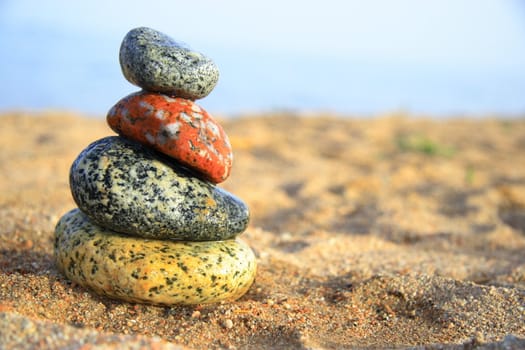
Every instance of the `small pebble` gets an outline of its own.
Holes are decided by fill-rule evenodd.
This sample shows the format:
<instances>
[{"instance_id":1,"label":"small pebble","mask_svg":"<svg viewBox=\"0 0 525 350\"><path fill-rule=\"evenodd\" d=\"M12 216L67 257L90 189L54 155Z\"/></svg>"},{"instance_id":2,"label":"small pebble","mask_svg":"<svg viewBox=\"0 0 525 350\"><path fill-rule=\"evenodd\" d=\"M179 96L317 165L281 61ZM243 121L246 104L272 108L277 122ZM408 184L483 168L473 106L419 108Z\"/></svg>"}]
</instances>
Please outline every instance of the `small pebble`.
<instances>
[{"instance_id":1,"label":"small pebble","mask_svg":"<svg viewBox=\"0 0 525 350\"><path fill-rule=\"evenodd\" d=\"M22 243L22 248L28 250L32 248L34 244L32 240L24 240Z\"/></svg>"},{"instance_id":2,"label":"small pebble","mask_svg":"<svg viewBox=\"0 0 525 350\"><path fill-rule=\"evenodd\" d=\"M223 324L224 328L228 329L232 329L233 327L233 321L231 319L227 319L225 320L224 320Z\"/></svg>"},{"instance_id":3,"label":"small pebble","mask_svg":"<svg viewBox=\"0 0 525 350\"><path fill-rule=\"evenodd\" d=\"M73 282L107 296L127 301L166 305L212 303L228 300L235 300L245 294L253 282L256 274L256 259L249 246L239 240L231 240L211 242L181 242L149 240L122 235L96 225L77 208L63 215L55 228L55 254L59 270Z\"/></svg>"},{"instance_id":4,"label":"small pebble","mask_svg":"<svg viewBox=\"0 0 525 350\"><path fill-rule=\"evenodd\" d=\"M132 30L125 36L121 45L119 57L123 74L128 81L146 90L194 100L207 96L216 85L219 77L219 70L214 62L202 54L182 46L169 36L150 28L140 27Z\"/></svg>"},{"instance_id":5,"label":"small pebble","mask_svg":"<svg viewBox=\"0 0 525 350\"><path fill-rule=\"evenodd\" d=\"M179 98L173 98L160 94L142 91L127 96L122 99L108 112L107 121L110 127L120 135L154 148L179 162L183 165L193 169L203 176L206 180L216 183L222 182L228 178L232 165L233 157L232 148L226 134L220 125L203 109L190 100Z\"/></svg>"},{"instance_id":6,"label":"small pebble","mask_svg":"<svg viewBox=\"0 0 525 350\"><path fill-rule=\"evenodd\" d=\"M170 159L136 142L115 136L101 139L88 146L75 160L70 171L70 187L75 201L81 210L99 225L118 232L148 238L194 241L223 240L235 237L246 229L249 219L249 210L245 203L230 193L212 184L197 178Z\"/></svg>"}]
</instances>

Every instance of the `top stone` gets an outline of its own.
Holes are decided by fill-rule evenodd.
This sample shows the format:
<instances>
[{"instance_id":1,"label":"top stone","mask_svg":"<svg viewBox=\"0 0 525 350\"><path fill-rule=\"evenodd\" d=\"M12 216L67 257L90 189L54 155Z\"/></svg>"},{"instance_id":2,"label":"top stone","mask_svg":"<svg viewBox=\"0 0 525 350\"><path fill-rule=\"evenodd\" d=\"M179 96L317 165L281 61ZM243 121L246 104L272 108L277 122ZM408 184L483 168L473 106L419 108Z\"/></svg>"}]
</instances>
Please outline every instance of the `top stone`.
<instances>
[{"instance_id":1,"label":"top stone","mask_svg":"<svg viewBox=\"0 0 525 350\"><path fill-rule=\"evenodd\" d=\"M128 81L146 90L163 93L172 96L196 100L207 96L213 89L217 83L219 76L219 69L212 60L201 54L184 47L167 35L147 27L140 27L131 30L124 38L121 45L119 58L123 74Z\"/></svg>"}]
</instances>

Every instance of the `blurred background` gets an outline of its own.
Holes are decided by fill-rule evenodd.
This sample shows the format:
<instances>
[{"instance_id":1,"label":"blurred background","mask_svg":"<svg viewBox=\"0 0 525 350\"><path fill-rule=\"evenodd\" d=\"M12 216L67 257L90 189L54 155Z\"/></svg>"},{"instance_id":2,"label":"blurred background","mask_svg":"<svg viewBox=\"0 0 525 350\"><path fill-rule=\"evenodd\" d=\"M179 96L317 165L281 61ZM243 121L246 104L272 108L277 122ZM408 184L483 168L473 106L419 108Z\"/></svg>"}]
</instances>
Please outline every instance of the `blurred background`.
<instances>
[{"instance_id":1,"label":"blurred background","mask_svg":"<svg viewBox=\"0 0 525 350\"><path fill-rule=\"evenodd\" d=\"M221 77L215 91L198 103L212 113L233 116L248 112L289 111L305 112L320 111L348 115L373 116L384 112L399 111L438 117L463 115L516 117L525 114L525 2L518 0L395 0L347 1L326 0L317 2L270 0L254 2L226 0L178 1L117 1L95 0L82 2L70 1L0 0L0 111L15 110L65 109L101 117L122 97L138 89L127 82L121 73L117 57L121 41L130 28L148 26L161 31L214 59L220 68Z\"/></svg>"}]
</instances>

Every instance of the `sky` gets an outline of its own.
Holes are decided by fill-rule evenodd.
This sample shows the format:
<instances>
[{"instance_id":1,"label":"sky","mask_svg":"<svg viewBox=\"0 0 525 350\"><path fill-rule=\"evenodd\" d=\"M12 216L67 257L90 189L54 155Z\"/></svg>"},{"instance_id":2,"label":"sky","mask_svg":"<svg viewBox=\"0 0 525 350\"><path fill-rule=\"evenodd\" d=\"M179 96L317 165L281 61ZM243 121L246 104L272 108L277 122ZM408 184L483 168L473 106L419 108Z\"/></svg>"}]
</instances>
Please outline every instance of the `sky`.
<instances>
[{"instance_id":1,"label":"sky","mask_svg":"<svg viewBox=\"0 0 525 350\"><path fill-rule=\"evenodd\" d=\"M197 102L210 112L234 115L242 113L273 110L328 111L344 114L376 114L400 109L422 114L490 114L523 115L525 111L525 4L518 0L389 0L345 1L327 0L320 2L269 0L257 2L225 0L187 1L60 1L0 0L0 79L0 110L60 108L103 116L120 98L139 89L123 79L118 62L118 51L122 38L132 27L147 26L159 30L214 59L222 72L219 82L212 94Z\"/></svg>"}]
</instances>

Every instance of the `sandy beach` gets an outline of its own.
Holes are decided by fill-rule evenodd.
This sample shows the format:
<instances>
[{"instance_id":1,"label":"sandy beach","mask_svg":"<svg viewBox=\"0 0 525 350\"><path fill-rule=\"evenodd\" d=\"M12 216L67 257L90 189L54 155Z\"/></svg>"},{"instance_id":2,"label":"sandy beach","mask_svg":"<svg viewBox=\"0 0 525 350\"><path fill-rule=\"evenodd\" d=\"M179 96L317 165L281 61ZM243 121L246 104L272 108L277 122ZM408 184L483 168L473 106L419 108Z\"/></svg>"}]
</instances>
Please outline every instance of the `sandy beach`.
<instances>
[{"instance_id":1,"label":"sandy beach","mask_svg":"<svg viewBox=\"0 0 525 350\"><path fill-rule=\"evenodd\" d=\"M218 118L229 136L234 150L232 176L220 186L244 200L251 209L252 220L242 237L255 251L258 263L257 279L246 295L234 302L209 305L166 307L128 303L99 296L67 280L56 268L53 254L54 228L60 216L75 207L68 184L69 167L76 157L89 143L113 133L104 120L51 111L34 114L19 112L0 115L0 349L21 348L50 348L87 349L103 346L108 348L205 349L318 349L364 348L492 349L525 348L525 119L455 118L436 120L396 113L367 119L321 115L266 114L232 118Z\"/></svg>"}]
</instances>

